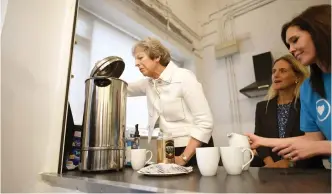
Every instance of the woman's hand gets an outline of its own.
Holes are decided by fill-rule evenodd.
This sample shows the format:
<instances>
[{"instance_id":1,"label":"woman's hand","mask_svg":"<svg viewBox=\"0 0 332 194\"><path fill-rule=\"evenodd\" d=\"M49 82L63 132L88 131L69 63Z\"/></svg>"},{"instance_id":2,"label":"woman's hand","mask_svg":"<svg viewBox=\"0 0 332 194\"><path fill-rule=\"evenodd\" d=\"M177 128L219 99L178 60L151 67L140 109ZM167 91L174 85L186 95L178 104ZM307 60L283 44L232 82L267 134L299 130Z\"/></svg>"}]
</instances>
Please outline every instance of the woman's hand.
<instances>
[{"instance_id":1,"label":"woman's hand","mask_svg":"<svg viewBox=\"0 0 332 194\"><path fill-rule=\"evenodd\" d=\"M198 140L193 137L191 137L183 153L182 154L187 157L188 162L195 153L197 147L198 148L200 147L202 143ZM183 158L179 156L175 156L175 163L182 166L186 165L187 162L182 159Z\"/></svg>"},{"instance_id":2,"label":"woman's hand","mask_svg":"<svg viewBox=\"0 0 332 194\"><path fill-rule=\"evenodd\" d=\"M266 138L261 137L251 133L247 133L244 135L248 136L250 145L251 145L251 149L255 149L263 145L264 139Z\"/></svg>"},{"instance_id":3,"label":"woman's hand","mask_svg":"<svg viewBox=\"0 0 332 194\"><path fill-rule=\"evenodd\" d=\"M175 164L177 164L183 166L187 163L179 156L175 156Z\"/></svg>"},{"instance_id":4,"label":"woman's hand","mask_svg":"<svg viewBox=\"0 0 332 194\"><path fill-rule=\"evenodd\" d=\"M299 139L295 141L287 144L281 144L272 149L273 152L278 152L278 155L282 156L286 159L289 159L293 161L296 161L305 159L310 158L316 155L319 155L319 150L321 146L320 143L322 141L315 141L304 139Z\"/></svg>"}]
</instances>

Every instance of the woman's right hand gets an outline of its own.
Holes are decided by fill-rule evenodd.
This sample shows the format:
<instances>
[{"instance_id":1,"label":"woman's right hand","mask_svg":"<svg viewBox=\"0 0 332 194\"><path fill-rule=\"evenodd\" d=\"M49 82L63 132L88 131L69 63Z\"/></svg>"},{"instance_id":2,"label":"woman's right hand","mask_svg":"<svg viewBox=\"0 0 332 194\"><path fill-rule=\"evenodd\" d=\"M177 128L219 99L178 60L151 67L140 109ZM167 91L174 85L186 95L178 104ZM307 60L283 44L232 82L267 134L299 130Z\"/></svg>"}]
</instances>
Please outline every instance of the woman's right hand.
<instances>
[{"instance_id":1,"label":"woman's right hand","mask_svg":"<svg viewBox=\"0 0 332 194\"><path fill-rule=\"evenodd\" d=\"M256 135L252 133L246 133L245 135L249 138L249 142L251 147L251 149L255 149L263 145L264 138Z\"/></svg>"}]
</instances>

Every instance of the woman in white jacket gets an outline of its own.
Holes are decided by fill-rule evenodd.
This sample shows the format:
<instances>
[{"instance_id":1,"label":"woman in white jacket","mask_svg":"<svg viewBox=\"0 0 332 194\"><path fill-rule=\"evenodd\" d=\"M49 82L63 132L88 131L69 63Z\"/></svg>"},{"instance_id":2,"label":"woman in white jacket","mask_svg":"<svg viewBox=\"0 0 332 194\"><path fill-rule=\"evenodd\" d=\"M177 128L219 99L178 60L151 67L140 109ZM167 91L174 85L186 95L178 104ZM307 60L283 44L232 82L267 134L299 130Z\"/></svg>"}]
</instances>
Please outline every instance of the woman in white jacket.
<instances>
[{"instance_id":1,"label":"woman in white jacket","mask_svg":"<svg viewBox=\"0 0 332 194\"><path fill-rule=\"evenodd\" d=\"M171 132L174 139L175 149L175 163L181 165L196 165L195 149L198 147L213 147L213 141L211 137L212 133L213 123L212 115L201 85L197 80L194 74L189 70L177 67L171 60L170 54L167 48L162 45L159 40L148 38L135 44L133 48L133 54L135 58L135 64L146 78L133 83L128 83L128 96L147 96L147 101L149 117L149 140L156 124L158 121L160 129L164 132Z\"/></svg>"}]
</instances>

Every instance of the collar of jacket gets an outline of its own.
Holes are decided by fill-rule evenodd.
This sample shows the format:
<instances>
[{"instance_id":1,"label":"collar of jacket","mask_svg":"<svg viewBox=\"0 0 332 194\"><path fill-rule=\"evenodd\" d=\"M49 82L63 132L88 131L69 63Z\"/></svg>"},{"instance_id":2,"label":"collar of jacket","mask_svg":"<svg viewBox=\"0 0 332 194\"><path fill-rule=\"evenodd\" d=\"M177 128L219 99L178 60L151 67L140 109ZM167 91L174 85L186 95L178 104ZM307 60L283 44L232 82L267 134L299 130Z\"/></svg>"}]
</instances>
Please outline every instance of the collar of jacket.
<instances>
[{"instance_id":1,"label":"collar of jacket","mask_svg":"<svg viewBox=\"0 0 332 194\"><path fill-rule=\"evenodd\" d=\"M163 81L167 83L171 83L173 74L176 69L177 68L178 68L171 60L169 63L161 74L159 78L155 80L162 81ZM154 78L150 78L150 82L153 83Z\"/></svg>"},{"instance_id":2,"label":"collar of jacket","mask_svg":"<svg viewBox=\"0 0 332 194\"><path fill-rule=\"evenodd\" d=\"M296 97L294 97L291 103L291 108L293 109L294 107L297 112L300 108L300 98L296 99L294 98ZM273 97L275 98L270 99L270 101L268 103L267 108L269 108L269 106L275 109L276 109L278 103L277 98L278 100L278 96ZM296 106L293 105L296 103Z\"/></svg>"}]
</instances>

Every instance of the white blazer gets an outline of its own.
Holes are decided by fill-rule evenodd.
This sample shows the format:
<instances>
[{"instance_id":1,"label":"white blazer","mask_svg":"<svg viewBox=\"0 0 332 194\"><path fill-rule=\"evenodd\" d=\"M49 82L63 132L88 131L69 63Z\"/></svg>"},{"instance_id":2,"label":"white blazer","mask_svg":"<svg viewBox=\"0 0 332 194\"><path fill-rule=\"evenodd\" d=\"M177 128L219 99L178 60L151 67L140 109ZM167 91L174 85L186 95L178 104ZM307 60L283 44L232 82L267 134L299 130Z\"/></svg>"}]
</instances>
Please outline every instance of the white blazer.
<instances>
[{"instance_id":1,"label":"white blazer","mask_svg":"<svg viewBox=\"0 0 332 194\"><path fill-rule=\"evenodd\" d=\"M175 142L175 147L183 147L187 146L190 136L204 143L208 143L212 135L213 121L212 115L201 85L197 80L195 75L189 70L177 67L174 63L170 62L162 73L158 79L146 78L136 82L128 84L128 96L147 96L147 102L149 118L148 122L149 140L150 141L153 130L156 123L159 117L159 125L161 130L165 132L170 132L174 138Z\"/></svg>"}]
</instances>

